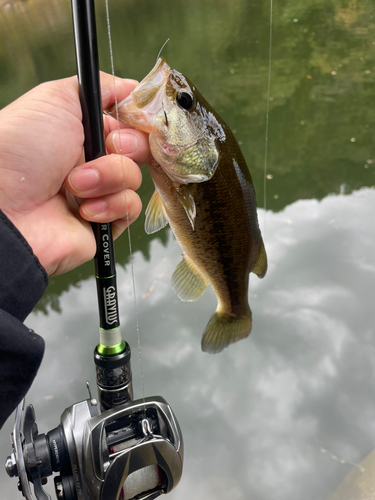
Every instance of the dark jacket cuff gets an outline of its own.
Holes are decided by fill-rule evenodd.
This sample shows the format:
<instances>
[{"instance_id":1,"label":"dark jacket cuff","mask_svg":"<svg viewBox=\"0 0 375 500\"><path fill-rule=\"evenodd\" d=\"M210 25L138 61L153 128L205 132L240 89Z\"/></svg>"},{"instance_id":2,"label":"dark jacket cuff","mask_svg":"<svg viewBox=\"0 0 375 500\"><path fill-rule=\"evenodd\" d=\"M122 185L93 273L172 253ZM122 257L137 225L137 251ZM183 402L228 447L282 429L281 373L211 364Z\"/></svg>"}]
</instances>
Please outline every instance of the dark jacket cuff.
<instances>
[{"instance_id":1,"label":"dark jacket cuff","mask_svg":"<svg viewBox=\"0 0 375 500\"><path fill-rule=\"evenodd\" d=\"M42 360L44 351L44 340L32 330L28 328L21 322L6 312L0 309L0 330L1 334L0 351L0 371L1 375L0 392L1 409L0 412L0 428L27 393L36 375Z\"/></svg>"},{"instance_id":2,"label":"dark jacket cuff","mask_svg":"<svg viewBox=\"0 0 375 500\"><path fill-rule=\"evenodd\" d=\"M0 308L7 312L19 320L24 321L41 297L48 283L48 278L46 272L22 235L0 209Z\"/></svg>"}]
</instances>

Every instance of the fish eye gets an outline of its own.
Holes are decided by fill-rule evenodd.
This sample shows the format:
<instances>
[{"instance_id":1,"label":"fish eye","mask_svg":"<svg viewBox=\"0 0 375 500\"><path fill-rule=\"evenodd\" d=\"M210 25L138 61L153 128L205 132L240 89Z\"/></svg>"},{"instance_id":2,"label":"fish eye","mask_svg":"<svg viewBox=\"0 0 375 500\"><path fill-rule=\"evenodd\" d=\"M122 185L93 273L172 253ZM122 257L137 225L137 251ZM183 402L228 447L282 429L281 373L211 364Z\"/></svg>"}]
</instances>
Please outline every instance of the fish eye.
<instances>
[{"instance_id":1,"label":"fish eye","mask_svg":"<svg viewBox=\"0 0 375 500\"><path fill-rule=\"evenodd\" d=\"M188 110L193 106L193 102L194 102L193 98L190 93L184 92L179 92L176 97L177 102L179 106L186 110Z\"/></svg>"}]
</instances>

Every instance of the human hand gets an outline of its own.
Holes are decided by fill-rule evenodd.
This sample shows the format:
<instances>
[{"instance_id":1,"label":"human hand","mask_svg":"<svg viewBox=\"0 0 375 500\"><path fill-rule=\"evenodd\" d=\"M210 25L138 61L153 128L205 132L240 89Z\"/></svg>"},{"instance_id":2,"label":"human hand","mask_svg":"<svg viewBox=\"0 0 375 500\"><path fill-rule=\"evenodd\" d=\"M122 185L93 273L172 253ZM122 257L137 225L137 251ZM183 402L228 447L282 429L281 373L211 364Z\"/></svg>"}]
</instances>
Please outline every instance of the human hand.
<instances>
[{"instance_id":1,"label":"human hand","mask_svg":"<svg viewBox=\"0 0 375 500\"><path fill-rule=\"evenodd\" d=\"M108 116L103 117L107 152L114 153L84 164L83 147L84 137L77 78L73 77L39 85L0 111L0 208L18 229L28 242L49 276L61 274L74 268L93 258L96 248L94 236L89 222L112 222L113 237L117 238L127 226L137 218L141 210L141 201L135 190L141 185L141 173L139 167L147 163L151 156L147 134L121 126L120 132L116 121ZM104 111L114 105L115 99L112 76L101 72L102 103ZM116 78L116 90L118 103L135 88L137 81ZM75 196L83 200L80 206ZM119 155L120 150L124 156Z\"/></svg>"}]
</instances>

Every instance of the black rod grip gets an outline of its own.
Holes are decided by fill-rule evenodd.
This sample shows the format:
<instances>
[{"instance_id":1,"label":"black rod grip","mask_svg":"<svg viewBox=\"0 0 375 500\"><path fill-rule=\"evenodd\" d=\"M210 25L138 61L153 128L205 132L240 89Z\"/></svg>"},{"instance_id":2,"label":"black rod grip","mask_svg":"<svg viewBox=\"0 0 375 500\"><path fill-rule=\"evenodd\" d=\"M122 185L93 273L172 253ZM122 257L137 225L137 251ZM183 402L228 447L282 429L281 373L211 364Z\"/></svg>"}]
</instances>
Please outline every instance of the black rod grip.
<instances>
[{"instance_id":1,"label":"black rod grip","mask_svg":"<svg viewBox=\"0 0 375 500\"><path fill-rule=\"evenodd\" d=\"M72 0L73 26L76 52L77 70L79 85L79 92L83 116L82 121L85 133L85 142L84 146L86 161L90 161L106 154L103 130L103 121L99 72L99 67L94 0Z\"/></svg>"}]
</instances>

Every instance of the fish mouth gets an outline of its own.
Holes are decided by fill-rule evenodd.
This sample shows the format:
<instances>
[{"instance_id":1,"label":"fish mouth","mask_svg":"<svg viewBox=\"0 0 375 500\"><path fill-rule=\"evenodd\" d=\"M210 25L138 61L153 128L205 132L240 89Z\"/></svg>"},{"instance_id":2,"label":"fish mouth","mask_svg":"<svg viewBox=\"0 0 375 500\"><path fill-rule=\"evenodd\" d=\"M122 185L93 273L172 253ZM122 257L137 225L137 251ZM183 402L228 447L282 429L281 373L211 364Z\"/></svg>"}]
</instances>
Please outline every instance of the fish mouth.
<instances>
[{"instance_id":1,"label":"fish mouth","mask_svg":"<svg viewBox=\"0 0 375 500\"><path fill-rule=\"evenodd\" d=\"M168 79L171 69L163 58L159 57L154 67L150 72L140 83L129 96L137 106L139 108L143 108L153 101L162 87L164 87Z\"/></svg>"},{"instance_id":2,"label":"fish mouth","mask_svg":"<svg viewBox=\"0 0 375 500\"><path fill-rule=\"evenodd\" d=\"M116 110L116 106L112 107L108 112L109 116L118 117L121 122L145 132L151 132L152 127L150 122L152 118L163 107L163 98L165 85L167 83L171 68L162 57L159 57L154 67L149 73L125 99L119 103Z\"/></svg>"}]
</instances>

